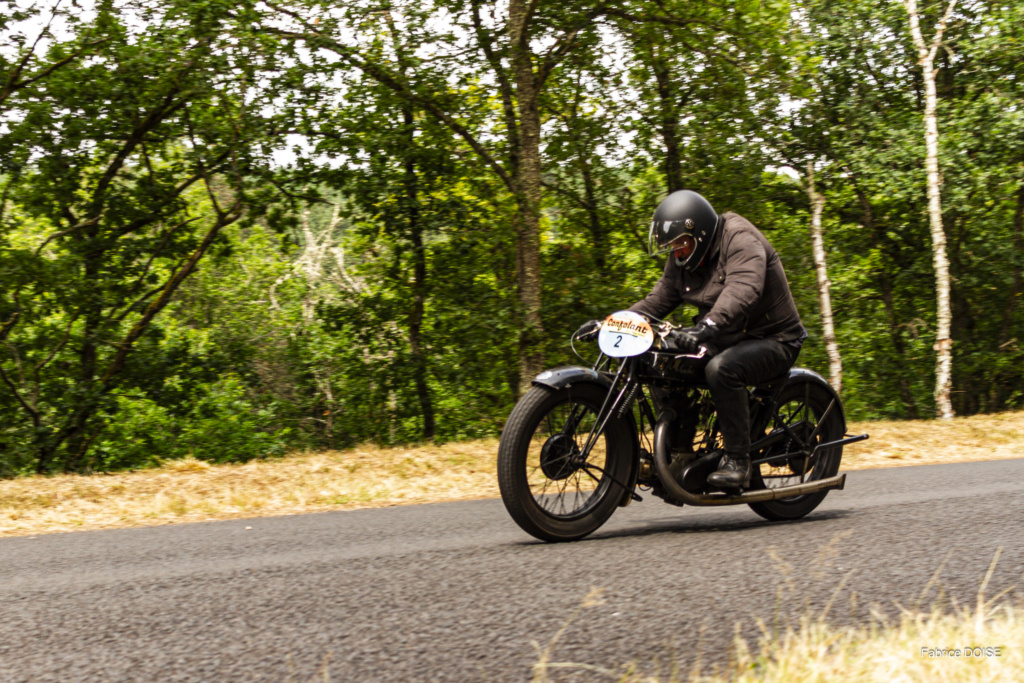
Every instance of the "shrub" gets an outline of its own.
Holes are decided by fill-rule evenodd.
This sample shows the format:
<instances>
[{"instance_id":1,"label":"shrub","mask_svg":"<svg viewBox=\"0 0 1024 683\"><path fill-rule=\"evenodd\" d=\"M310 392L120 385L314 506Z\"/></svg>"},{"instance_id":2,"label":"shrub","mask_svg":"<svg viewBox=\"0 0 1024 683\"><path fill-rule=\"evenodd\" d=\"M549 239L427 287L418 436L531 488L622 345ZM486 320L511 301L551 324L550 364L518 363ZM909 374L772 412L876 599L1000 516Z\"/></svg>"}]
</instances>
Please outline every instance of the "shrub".
<instances>
[{"instance_id":1,"label":"shrub","mask_svg":"<svg viewBox=\"0 0 1024 683\"><path fill-rule=\"evenodd\" d=\"M282 455L287 449L286 439L291 430L276 425L274 405L258 405L248 396L244 384L237 375L227 374L214 383L202 387L194 392L195 399L184 415L175 415L167 408L143 396L122 396L117 398L117 411L110 419L96 446L94 454L94 469L106 470L155 466L164 460L192 457L211 462L242 462L253 459ZM173 377L166 381L172 384L177 379Z\"/></svg>"}]
</instances>

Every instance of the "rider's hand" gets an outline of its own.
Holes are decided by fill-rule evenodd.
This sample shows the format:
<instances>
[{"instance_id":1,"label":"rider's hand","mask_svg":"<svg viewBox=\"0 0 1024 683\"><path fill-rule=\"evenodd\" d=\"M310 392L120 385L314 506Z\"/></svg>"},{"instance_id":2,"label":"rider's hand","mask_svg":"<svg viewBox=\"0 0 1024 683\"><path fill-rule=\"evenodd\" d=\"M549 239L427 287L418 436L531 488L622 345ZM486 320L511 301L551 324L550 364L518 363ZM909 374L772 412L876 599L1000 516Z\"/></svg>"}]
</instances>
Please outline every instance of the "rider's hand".
<instances>
[{"instance_id":1,"label":"rider's hand","mask_svg":"<svg viewBox=\"0 0 1024 683\"><path fill-rule=\"evenodd\" d=\"M695 327L673 330L666 335L669 346L683 353L697 353L701 347L710 344L718 336L718 331L715 325L703 321Z\"/></svg>"},{"instance_id":2,"label":"rider's hand","mask_svg":"<svg viewBox=\"0 0 1024 683\"><path fill-rule=\"evenodd\" d=\"M688 328L686 329L673 329L666 334L664 339L666 350L681 353L685 353L689 354L697 352L700 345L695 336L689 332L695 328Z\"/></svg>"},{"instance_id":3,"label":"rider's hand","mask_svg":"<svg viewBox=\"0 0 1024 683\"><path fill-rule=\"evenodd\" d=\"M601 325L601 321L595 320L590 320L582 325L575 333L573 337L585 342L593 341L597 338Z\"/></svg>"}]
</instances>

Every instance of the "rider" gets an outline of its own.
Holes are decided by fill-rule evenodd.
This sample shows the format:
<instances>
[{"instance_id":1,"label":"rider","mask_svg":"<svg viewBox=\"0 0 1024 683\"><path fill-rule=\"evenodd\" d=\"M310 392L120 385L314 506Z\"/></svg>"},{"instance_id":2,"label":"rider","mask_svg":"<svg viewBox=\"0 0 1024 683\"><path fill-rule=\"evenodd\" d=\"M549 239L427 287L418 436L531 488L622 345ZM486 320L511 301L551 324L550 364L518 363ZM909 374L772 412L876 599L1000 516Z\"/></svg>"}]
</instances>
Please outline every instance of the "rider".
<instances>
[{"instance_id":1,"label":"rider","mask_svg":"<svg viewBox=\"0 0 1024 683\"><path fill-rule=\"evenodd\" d=\"M706 367L705 375L717 410L724 448L718 470L707 477L710 484L723 488L747 488L751 478L749 398L745 388L782 375L794 364L807 333L800 320L779 255L753 223L735 213L717 214L705 197L691 190L674 191L659 204L648 235L651 255L670 253L661 277L650 294L629 309L662 319L683 302L695 305L699 313L693 320L695 326L671 332L671 341L679 351L689 353L709 344L719 350ZM596 338L600 323L591 320L580 328L576 335L584 340Z\"/></svg>"}]
</instances>

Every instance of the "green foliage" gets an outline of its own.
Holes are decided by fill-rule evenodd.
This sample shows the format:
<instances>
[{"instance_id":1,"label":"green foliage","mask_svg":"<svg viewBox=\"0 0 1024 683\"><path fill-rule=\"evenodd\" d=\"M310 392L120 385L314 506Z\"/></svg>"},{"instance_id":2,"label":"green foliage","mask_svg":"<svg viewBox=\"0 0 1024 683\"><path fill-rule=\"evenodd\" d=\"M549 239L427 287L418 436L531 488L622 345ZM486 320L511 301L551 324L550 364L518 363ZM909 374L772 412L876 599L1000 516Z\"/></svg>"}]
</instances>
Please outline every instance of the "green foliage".
<instances>
[{"instance_id":1,"label":"green foliage","mask_svg":"<svg viewBox=\"0 0 1024 683\"><path fill-rule=\"evenodd\" d=\"M276 405L256 406L248 394L248 389L237 375L225 374L215 382L193 388L189 393L189 404L185 412L179 413L146 397L118 397L116 411L109 419L108 425L94 447L96 468L105 470L158 465L163 460L190 457L215 463L242 462L252 459L282 455L288 447L290 428L276 428L278 422ZM171 389L181 388L182 383L178 377L172 376L164 379L164 385Z\"/></svg>"},{"instance_id":2,"label":"green foliage","mask_svg":"<svg viewBox=\"0 0 1024 683\"><path fill-rule=\"evenodd\" d=\"M259 207L260 189L249 192L258 169L258 151L250 146L264 123L248 111L265 105L264 94L245 85L257 65L252 44L228 36L235 19L213 6L168 2L133 17L132 9L101 5L90 22L72 22L73 37L65 43L52 38L45 61L61 68L38 70L4 93L5 131L0 147L4 175L0 213L0 270L5 286L0 295L0 337L8 354L0 360L0 378L5 389L0 401L5 417L0 437L6 457L0 460L0 470L21 469L27 460L38 470L89 470L96 466L91 449L104 427L104 415L115 410L114 391L130 386L134 349L152 330L153 321L227 226ZM34 54L34 42L7 75L9 84Z\"/></svg>"},{"instance_id":3,"label":"green foliage","mask_svg":"<svg viewBox=\"0 0 1024 683\"><path fill-rule=\"evenodd\" d=\"M780 252L810 336L799 363L826 372L804 181L808 161L825 196L825 243L850 418L926 417L932 413L935 301L924 183L920 77L900 3L750 2L534 3L532 68L537 76L542 195L539 208L541 338L531 334L521 293L523 264L522 117L515 74L502 5L445 0L425 3L291 2L287 15L263 5L162 1L143 7L102 3L94 17L56 9L61 35L33 43L31 8L0 14L0 32L11 46L0 58L0 473L138 467L189 454L213 461L238 461L299 449L473 438L497 434L520 391L522 353L542 355L547 365L579 363L567 341L579 323L628 306L649 292L663 265L644 253L647 221L665 192L685 185L706 194L720 211L738 211L760 227ZM961 414L1024 406L1024 72L1021 4L962 4L938 58L944 219L954 280L954 405ZM940 10L928 4L925 24Z\"/></svg>"}]
</instances>

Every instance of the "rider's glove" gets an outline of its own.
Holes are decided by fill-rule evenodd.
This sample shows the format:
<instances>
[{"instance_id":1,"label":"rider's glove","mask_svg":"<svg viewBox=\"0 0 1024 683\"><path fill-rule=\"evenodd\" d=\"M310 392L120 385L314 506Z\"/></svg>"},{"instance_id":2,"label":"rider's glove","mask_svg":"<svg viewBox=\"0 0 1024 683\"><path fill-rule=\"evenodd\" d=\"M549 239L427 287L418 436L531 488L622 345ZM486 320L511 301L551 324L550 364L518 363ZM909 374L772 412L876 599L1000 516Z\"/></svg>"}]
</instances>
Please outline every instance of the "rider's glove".
<instances>
[{"instance_id":1,"label":"rider's glove","mask_svg":"<svg viewBox=\"0 0 1024 683\"><path fill-rule=\"evenodd\" d=\"M595 320L590 320L582 325L575 333L574 337L582 341L587 342L593 341L597 338L601 325L601 321Z\"/></svg>"},{"instance_id":2,"label":"rider's glove","mask_svg":"<svg viewBox=\"0 0 1024 683\"><path fill-rule=\"evenodd\" d=\"M711 344L718 335L718 330L713 321L705 320L693 327L670 331L666 336L669 346L680 352L690 354L699 352L700 347Z\"/></svg>"}]
</instances>

